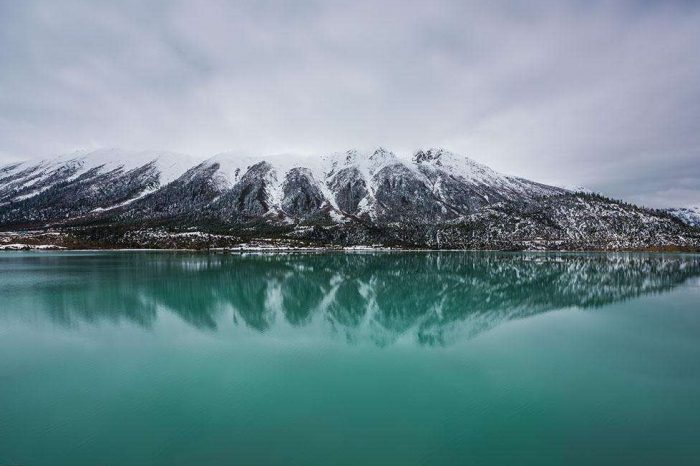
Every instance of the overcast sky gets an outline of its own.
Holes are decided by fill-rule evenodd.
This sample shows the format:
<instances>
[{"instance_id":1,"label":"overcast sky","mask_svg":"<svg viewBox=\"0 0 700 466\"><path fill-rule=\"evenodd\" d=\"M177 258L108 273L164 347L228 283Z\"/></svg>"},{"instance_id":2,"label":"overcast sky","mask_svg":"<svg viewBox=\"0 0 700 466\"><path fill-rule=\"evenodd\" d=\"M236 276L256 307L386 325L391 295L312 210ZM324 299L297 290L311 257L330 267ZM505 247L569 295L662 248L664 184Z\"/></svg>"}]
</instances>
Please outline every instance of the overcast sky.
<instances>
[{"instance_id":1,"label":"overcast sky","mask_svg":"<svg viewBox=\"0 0 700 466\"><path fill-rule=\"evenodd\" d=\"M650 206L700 205L700 2L644 1L628 2L558 1L300 1L63 1L0 0L0 162L50 156L82 148L113 147L173 150L203 157L224 151L319 153L381 145L406 155L421 147L441 146L469 156L500 171L560 185L583 186Z\"/></svg>"}]
</instances>

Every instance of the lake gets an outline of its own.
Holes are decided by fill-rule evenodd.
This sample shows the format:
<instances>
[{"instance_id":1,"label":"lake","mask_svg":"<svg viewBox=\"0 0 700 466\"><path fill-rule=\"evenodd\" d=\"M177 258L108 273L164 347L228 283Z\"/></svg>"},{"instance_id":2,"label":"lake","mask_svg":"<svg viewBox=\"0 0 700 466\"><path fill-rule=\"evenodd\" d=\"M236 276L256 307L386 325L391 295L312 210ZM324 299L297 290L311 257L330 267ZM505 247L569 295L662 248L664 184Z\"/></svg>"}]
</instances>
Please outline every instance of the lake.
<instances>
[{"instance_id":1,"label":"lake","mask_svg":"<svg viewBox=\"0 0 700 466\"><path fill-rule=\"evenodd\" d=\"M457 252L200 254L177 252L8 252L0 254L0 465L404 464L612 464L700 464L700 256L678 254L486 253Z\"/></svg>"}]
</instances>

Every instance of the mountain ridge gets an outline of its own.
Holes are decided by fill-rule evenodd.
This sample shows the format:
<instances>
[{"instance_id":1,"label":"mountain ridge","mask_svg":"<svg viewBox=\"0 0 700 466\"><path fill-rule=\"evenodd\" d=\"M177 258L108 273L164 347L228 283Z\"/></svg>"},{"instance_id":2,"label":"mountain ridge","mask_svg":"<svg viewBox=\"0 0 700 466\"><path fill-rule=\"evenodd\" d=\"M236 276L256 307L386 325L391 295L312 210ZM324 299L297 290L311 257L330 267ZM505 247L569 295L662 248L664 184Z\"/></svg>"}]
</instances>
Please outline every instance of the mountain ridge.
<instances>
[{"instance_id":1,"label":"mountain ridge","mask_svg":"<svg viewBox=\"0 0 700 466\"><path fill-rule=\"evenodd\" d=\"M108 246L120 245L135 232L158 229L172 236L187 230L230 237L230 241L273 240L325 246L376 245L406 247L500 249L628 249L669 248L700 249L700 230L669 212L646 209L588 193L582 193L500 173L469 158L440 148L420 149L407 159L381 146L373 151L348 150L315 157L303 157L286 154L265 157L235 153L222 153L200 162L179 153L106 149L90 152L83 151L35 163L15 163L0 168L0 230L62 230L78 236L90 234Z\"/></svg>"}]
</instances>

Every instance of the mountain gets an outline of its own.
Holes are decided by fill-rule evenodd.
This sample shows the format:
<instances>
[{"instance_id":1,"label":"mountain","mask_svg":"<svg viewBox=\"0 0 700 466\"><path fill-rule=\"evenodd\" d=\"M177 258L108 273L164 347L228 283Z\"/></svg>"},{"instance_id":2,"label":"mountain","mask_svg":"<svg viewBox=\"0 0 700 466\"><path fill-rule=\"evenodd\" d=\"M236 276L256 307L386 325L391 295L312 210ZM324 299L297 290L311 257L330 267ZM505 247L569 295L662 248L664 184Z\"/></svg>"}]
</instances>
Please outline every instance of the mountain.
<instances>
[{"instance_id":1,"label":"mountain","mask_svg":"<svg viewBox=\"0 0 700 466\"><path fill-rule=\"evenodd\" d=\"M680 220L684 223L688 225L693 227L700 228L700 207L696 206L695 207L683 208L675 208L667 209L667 212Z\"/></svg>"},{"instance_id":2,"label":"mountain","mask_svg":"<svg viewBox=\"0 0 700 466\"><path fill-rule=\"evenodd\" d=\"M419 150L410 158L402 158L382 147L368 153L354 150L311 158L286 155L263 157L227 152L198 163L186 155L152 152L131 152L112 149L76 153L45 161L0 167L0 229L7 231L57 231L67 246L172 247L227 247L252 241L304 246L350 246L373 245L408 247L497 249L633 249L666 248L699 249L700 231L668 212L645 209L589 193L571 191L499 173L468 158L442 149ZM4 243L21 241L6 232Z\"/></svg>"},{"instance_id":3,"label":"mountain","mask_svg":"<svg viewBox=\"0 0 700 466\"><path fill-rule=\"evenodd\" d=\"M79 218L126 206L138 199L156 191L181 176L192 162L190 157L174 153L125 151L114 149L105 149L91 152L82 151L35 163L17 163L0 168L0 225L37 227L49 223Z\"/></svg>"}]
</instances>

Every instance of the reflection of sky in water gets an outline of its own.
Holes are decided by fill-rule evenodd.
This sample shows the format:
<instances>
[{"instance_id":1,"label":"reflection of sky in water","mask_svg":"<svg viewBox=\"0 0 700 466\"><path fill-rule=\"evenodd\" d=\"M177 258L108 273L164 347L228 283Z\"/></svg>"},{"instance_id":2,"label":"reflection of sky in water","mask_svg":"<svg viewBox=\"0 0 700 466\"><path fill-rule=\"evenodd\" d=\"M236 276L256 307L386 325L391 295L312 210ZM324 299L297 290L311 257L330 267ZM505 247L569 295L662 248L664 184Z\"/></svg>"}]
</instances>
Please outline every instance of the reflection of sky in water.
<instances>
[{"instance_id":1,"label":"reflection of sky in water","mask_svg":"<svg viewBox=\"0 0 700 466\"><path fill-rule=\"evenodd\" d=\"M79 253L61 254L9 253L0 257L0 298L4 302L0 314L6 319L30 319L35 322L45 318L67 328L104 323L131 323L149 329L166 323L173 315L199 331L262 335L269 337L302 339L315 335L354 342L367 340L383 346L401 341L411 341L426 345L442 345L485 332L501 323L563 308L596 308L648 294L666 292L681 284L697 284L700 273L700 257L691 255L615 254L447 253L293 254L202 255L183 253Z\"/></svg>"},{"instance_id":2,"label":"reflection of sky in water","mask_svg":"<svg viewBox=\"0 0 700 466\"><path fill-rule=\"evenodd\" d=\"M539 465L642 464L694 464L699 454L700 320L700 257L684 255L436 253L211 256L179 253L0 254L0 464L399 464L535 464Z\"/></svg>"}]
</instances>

